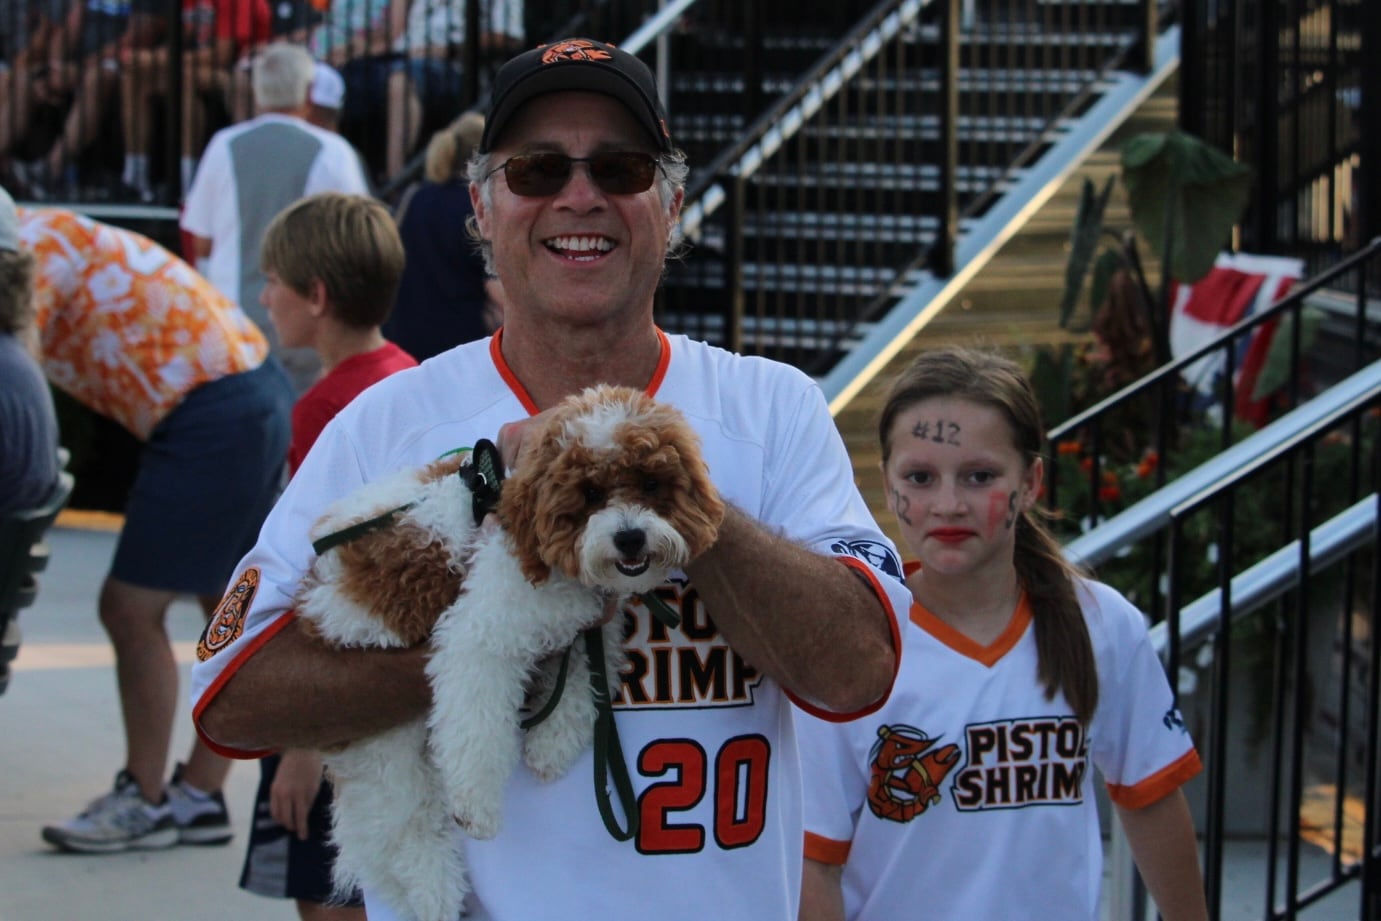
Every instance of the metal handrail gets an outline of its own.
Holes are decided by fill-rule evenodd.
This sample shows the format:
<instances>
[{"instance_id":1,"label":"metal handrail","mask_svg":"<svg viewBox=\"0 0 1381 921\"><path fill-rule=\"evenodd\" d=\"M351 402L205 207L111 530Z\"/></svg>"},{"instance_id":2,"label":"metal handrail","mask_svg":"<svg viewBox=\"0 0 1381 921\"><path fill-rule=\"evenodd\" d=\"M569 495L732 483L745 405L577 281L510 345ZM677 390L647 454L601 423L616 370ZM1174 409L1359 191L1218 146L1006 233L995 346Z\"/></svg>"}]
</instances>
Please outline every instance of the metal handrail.
<instances>
[{"instance_id":1,"label":"metal handrail","mask_svg":"<svg viewBox=\"0 0 1381 921\"><path fill-rule=\"evenodd\" d=\"M755 119L736 143L724 149L703 171L704 178L688 184L680 223L683 234L692 239L697 235L702 221L720 207L727 197L720 178L727 175L742 178L753 175L766 160L801 129L822 106L847 86L848 79L888 40L917 18L929 0L890 0L878 5L847 34L802 77L794 89Z\"/></svg>"},{"instance_id":2,"label":"metal handrail","mask_svg":"<svg viewBox=\"0 0 1381 921\"><path fill-rule=\"evenodd\" d=\"M1175 507L1218 483L1319 421L1375 394L1381 387L1381 360L1378 360L1214 457L1065 545L1066 558L1085 566L1094 567L1110 558L1119 550L1149 536L1166 526Z\"/></svg>"},{"instance_id":3,"label":"metal handrail","mask_svg":"<svg viewBox=\"0 0 1381 921\"><path fill-rule=\"evenodd\" d=\"M1278 318L1281 313L1299 306L1312 294L1329 286L1338 276L1354 270L1381 251L1381 236L1374 239L1365 247L1299 287L1264 310L1240 321L1200 347L1160 367L1051 429L1047 435L1048 442L1057 443L1074 431L1085 426L1112 409L1177 376L1187 367L1207 356L1221 350L1247 332Z\"/></svg>"},{"instance_id":4,"label":"metal handrail","mask_svg":"<svg viewBox=\"0 0 1381 921\"><path fill-rule=\"evenodd\" d=\"M1292 587L1299 572L1300 542L1295 539L1231 579L1231 604L1226 620L1234 624L1280 597ZM1310 576L1325 569L1358 548L1376 539L1378 494L1372 493L1313 529L1310 535ZM1179 631L1180 652L1187 653L1203 645L1221 625L1222 602L1221 591L1214 589L1181 608ZM1149 629L1152 644L1163 660L1168 656L1169 624L1163 620Z\"/></svg>"}]
</instances>

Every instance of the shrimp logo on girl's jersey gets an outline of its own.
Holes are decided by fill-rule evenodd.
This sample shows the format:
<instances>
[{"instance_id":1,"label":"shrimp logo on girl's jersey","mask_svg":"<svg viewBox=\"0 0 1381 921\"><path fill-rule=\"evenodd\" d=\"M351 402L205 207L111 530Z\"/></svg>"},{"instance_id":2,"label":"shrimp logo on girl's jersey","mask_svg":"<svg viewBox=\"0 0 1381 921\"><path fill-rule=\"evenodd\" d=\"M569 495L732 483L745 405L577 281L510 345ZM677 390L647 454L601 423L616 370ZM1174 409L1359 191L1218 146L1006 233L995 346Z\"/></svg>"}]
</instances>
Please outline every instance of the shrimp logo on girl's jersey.
<instances>
[{"instance_id":1,"label":"shrimp logo on girl's jersey","mask_svg":"<svg viewBox=\"0 0 1381 921\"><path fill-rule=\"evenodd\" d=\"M931 751L938 739L931 739L922 731L906 725L884 726L878 728L879 740L870 751L871 773L868 795L869 808L880 818L903 823L909 822L942 799L939 786L961 755L957 745L948 744Z\"/></svg>"},{"instance_id":2,"label":"shrimp logo on girl's jersey","mask_svg":"<svg viewBox=\"0 0 1381 921\"><path fill-rule=\"evenodd\" d=\"M242 633L246 617L260 582L260 571L256 568L248 568L237 580L233 587L228 591L211 616L197 646L196 653L199 661L206 661L222 649L233 643Z\"/></svg>"}]
</instances>

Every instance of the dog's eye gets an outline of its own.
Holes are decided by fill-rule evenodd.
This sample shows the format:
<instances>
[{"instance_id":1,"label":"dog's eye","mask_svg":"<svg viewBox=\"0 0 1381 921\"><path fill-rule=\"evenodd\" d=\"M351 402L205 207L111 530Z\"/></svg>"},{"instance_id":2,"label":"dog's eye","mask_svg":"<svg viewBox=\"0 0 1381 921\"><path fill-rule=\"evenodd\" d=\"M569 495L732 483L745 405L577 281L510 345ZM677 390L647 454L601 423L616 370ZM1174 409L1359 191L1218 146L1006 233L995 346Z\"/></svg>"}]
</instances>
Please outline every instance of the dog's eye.
<instances>
[{"instance_id":1,"label":"dog's eye","mask_svg":"<svg viewBox=\"0 0 1381 921\"><path fill-rule=\"evenodd\" d=\"M597 486L590 484L586 484L583 492L585 500L588 505L596 505L602 503L605 497L604 491Z\"/></svg>"},{"instance_id":2,"label":"dog's eye","mask_svg":"<svg viewBox=\"0 0 1381 921\"><path fill-rule=\"evenodd\" d=\"M653 477L648 477L643 481L642 488L643 492L650 495L655 494L660 490L661 485L659 480Z\"/></svg>"}]
</instances>

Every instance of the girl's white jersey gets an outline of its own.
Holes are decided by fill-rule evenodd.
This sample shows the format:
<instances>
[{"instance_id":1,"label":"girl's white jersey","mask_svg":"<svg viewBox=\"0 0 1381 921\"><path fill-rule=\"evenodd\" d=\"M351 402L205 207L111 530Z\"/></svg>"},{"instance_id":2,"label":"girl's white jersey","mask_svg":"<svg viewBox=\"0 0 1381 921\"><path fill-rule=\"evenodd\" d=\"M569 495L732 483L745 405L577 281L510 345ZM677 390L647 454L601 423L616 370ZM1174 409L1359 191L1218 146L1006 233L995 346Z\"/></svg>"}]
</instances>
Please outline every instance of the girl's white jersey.
<instances>
[{"instance_id":1,"label":"girl's white jersey","mask_svg":"<svg viewBox=\"0 0 1381 921\"><path fill-rule=\"evenodd\" d=\"M793 700L731 650L682 574L658 592L683 617L679 629L666 629L638 604L627 609L633 628L621 697L614 702L617 729L638 800L641 830L631 842L614 841L599 817L589 751L562 779L543 785L520 765L503 802L503 829L495 840L466 843L477 914L501 921L540 918L611 918L796 920L802 851L801 790ZM503 362L495 339L459 347L371 386L327 426L274 509L201 642L193 675L194 718L245 659L289 620L294 590L313 558L307 530L329 503L364 483L496 437L501 426L536 409ZM700 436L711 475L724 498L769 526L856 569L873 585L891 619L897 645L909 599L893 544L879 531L854 483L851 464L818 387L805 375L779 363L742 357L680 337L663 337L663 359L648 393L679 408ZM368 906L372 921L396 916L373 899ZM212 747L232 756L253 757L261 753L228 750L207 737Z\"/></svg>"},{"instance_id":2,"label":"girl's white jersey","mask_svg":"<svg viewBox=\"0 0 1381 921\"><path fill-rule=\"evenodd\" d=\"M1078 591L1098 667L1099 705L1086 735L1062 694L1048 700L1037 678L1037 650L1025 596L1008 628L990 647L980 647L918 605L912 605L902 664L891 697L882 709L850 724L833 724L805 717L798 726L806 791L806 857L841 866L846 919L853 921L890 921L907 917L995 919L1006 921L1098 921L1103 851L1094 788L1094 765L1101 772L1113 802L1134 809L1155 802L1198 773L1200 763L1140 613L1116 591L1101 583L1081 581Z\"/></svg>"}]
</instances>

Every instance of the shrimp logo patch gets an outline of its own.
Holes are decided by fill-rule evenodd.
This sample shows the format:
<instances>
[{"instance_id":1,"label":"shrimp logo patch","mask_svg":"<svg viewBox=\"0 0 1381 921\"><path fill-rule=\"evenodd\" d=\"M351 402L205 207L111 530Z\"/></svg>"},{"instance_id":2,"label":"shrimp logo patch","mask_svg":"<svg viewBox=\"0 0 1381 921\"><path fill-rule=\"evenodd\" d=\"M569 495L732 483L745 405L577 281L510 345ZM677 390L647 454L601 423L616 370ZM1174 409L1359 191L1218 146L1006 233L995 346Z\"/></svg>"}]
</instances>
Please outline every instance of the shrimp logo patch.
<instances>
[{"instance_id":1,"label":"shrimp logo patch","mask_svg":"<svg viewBox=\"0 0 1381 921\"><path fill-rule=\"evenodd\" d=\"M595 47L593 43L584 39L569 39L549 45L543 53L541 60L543 64L549 64L561 61L603 61L612 59L612 55L600 48Z\"/></svg>"},{"instance_id":2,"label":"shrimp logo patch","mask_svg":"<svg viewBox=\"0 0 1381 921\"><path fill-rule=\"evenodd\" d=\"M871 811L880 818L901 823L909 822L942 800L940 785L962 754L956 744L947 744L935 749L938 739L932 739L922 731L906 725L885 725L878 728L879 739L870 750L870 777L868 800Z\"/></svg>"},{"instance_id":3,"label":"shrimp logo patch","mask_svg":"<svg viewBox=\"0 0 1381 921\"><path fill-rule=\"evenodd\" d=\"M256 568L248 568L237 580L233 587L228 591L211 616L197 646L196 653L199 661L206 661L222 649L233 643L242 634L246 617L260 582L260 571Z\"/></svg>"}]
</instances>

